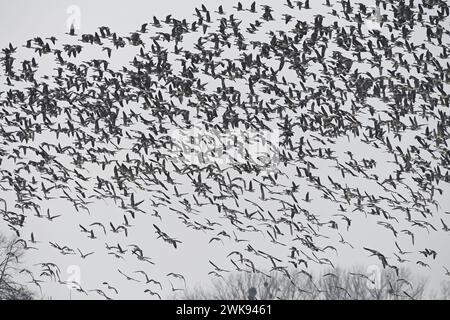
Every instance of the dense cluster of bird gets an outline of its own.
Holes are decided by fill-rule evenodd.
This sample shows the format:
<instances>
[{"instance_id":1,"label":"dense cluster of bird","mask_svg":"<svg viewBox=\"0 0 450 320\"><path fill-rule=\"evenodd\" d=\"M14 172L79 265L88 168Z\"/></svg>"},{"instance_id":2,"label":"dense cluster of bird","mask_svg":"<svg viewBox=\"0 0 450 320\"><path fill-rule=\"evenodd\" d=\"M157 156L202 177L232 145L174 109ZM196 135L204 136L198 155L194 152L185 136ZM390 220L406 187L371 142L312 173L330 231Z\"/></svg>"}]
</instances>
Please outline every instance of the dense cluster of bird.
<instances>
[{"instance_id":1,"label":"dense cluster of bird","mask_svg":"<svg viewBox=\"0 0 450 320\"><path fill-rule=\"evenodd\" d=\"M25 250L49 245L62 255L77 256L84 260L103 253L54 242L38 244L42 230L22 231L35 220L46 220L47 230L70 214L62 212L56 215L49 205L54 201L66 201L78 212L76 228L91 241L103 244L107 254L120 260L136 258L144 271L117 269L120 278L143 285L142 292L154 298L162 298L164 279L153 279L149 270L163 254L154 250L151 257L144 255L144 243L155 243L168 250L183 250L183 232L165 222L174 217L189 229L208 234L209 245L225 252L222 262L210 261L212 276L221 277L230 271L266 273L280 272L290 279L293 270L308 275L312 265L333 266L333 258L340 248L357 246L343 238L360 216L391 233L397 249L391 254L358 243L385 268L397 269L406 263L428 267L440 254L417 240L417 233L437 231L448 233L450 221L437 200L448 194L450 155L448 145L450 116L449 5L443 0L375 1L380 13L379 28L366 28L366 21L374 21L374 9L348 0L323 3L286 0L284 13L256 3L212 10L203 5L195 9L194 18L157 17L124 37L103 26L91 34L80 34L72 27L66 36L70 43L62 44L56 37L29 39L21 49L33 52L29 59L17 60L19 48L11 44L1 51L2 85L0 95L0 213ZM265 154L269 162L257 162L244 146L241 157L223 164L217 160L192 163L179 148L173 130L188 132L195 124L207 132L215 130L224 134L233 129L257 132L280 131L276 154ZM41 262L36 273L24 269L36 286L48 281L66 284L56 263ZM105 222L91 207L96 200L115 204L124 212L122 217L108 216ZM88 290L74 284L80 293L96 293L109 299L120 294L111 281L104 281L99 288ZM136 53L129 65L114 68L114 54L129 47ZM167 271L169 293L184 289L186 281L184 275ZM54 56L55 70L40 76L40 59ZM136 227L144 226L147 232L136 245L130 240ZM80 61L85 50L98 49L97 58ZM312 7L326 11L306 21ZM310 204L321 201L326 204L326 212ZM119 243L107 242L114 232ZM371 152L383 154L381 160L371 157Z\"/></svg>"}]
</instances>

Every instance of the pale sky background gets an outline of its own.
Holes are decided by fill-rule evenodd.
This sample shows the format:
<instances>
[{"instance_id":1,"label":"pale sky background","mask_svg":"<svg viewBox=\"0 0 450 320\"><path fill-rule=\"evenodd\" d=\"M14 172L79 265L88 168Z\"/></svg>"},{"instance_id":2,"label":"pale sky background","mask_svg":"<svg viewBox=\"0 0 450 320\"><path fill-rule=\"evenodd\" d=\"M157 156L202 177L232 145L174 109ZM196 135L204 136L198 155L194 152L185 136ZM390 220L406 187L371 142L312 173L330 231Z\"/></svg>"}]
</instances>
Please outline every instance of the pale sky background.
<instances>
[{"instance_id":1,"label":"pale sky background","mask_svg":"<svg viewBox=\"0 0 450 320\"><path fill-rule=\"evenodd\" d=\"M207 284L210 279L207 274L211 269L208 259L227 269L232 267L224 257L237 246L231 242L208 244L211 235L185 228L171 213L166 211L163 222L147 217L139 217L134 221L128 238L108 232L107 238L91 240L79 232L78 224L87 225L95 221L122 223L123 212L110 201L105 202L99 201L89 207L92 214L76 213L73 207L62 200L52 200L47 204L53 214L63 214L62 218L50 224L47 220L30 219L30 224L24 227L23 236L28 239L32 230L38 242L39 251L27 251L26 263L30 265L41 262L57 261L61 269L63 279L69 279L73 275L71 267L79 268L81 285L85 290L100 288L107 292L101 282L107 281L119 290L120 295L111 297L130 299L149 297L143 294L144 286L126 281L117 271L117 267L132 277L141 278L132 271L143 269L143 264L135 259L119 260L105 254L105 242L111 245L137 243L144 251L144 255L150 256L156 265L144 265L149 276L161 281L166 289L171 287L164 274L173 272L185 274L189 287L199 284ZM81 15L79 34L96 32L98 26L108 26L114 31L124 36L139 29L143 23L152 21L152 17L157 16L161 21L169 14L176 18L194 20L194 9L204 3L212 13L221 3L226 13L239 15L233 7L238 2L226 1L178 1L171 0L161 1L148 0L136 1L59 1L54 0L26 1L20 0L12 2L0 0L0 47L4 48L11 42L29 56L32 51L19 47L34 36L49 37L55 35L60 46L73 40L66 35L67 29L66 22L69 16L66 9L73 4L79 7ZM391 232L376 224L377 217L357 217L355 213L349 233L345 230L345 225L340 222L340 230L355 247L354 251L336 242L339 254L329 253L335 265L344 266L360 265L365 266L378 265L378 258L368 258L368 253L362 247L374 248L395 259L389 252L395 252L394 239ZM440 216L450 223L450 216L441 213L450 210L449 185L440 185L445 194L435 196L441 206L431 221L439 231L429 233L416 229L416 250L433 247L439 254L435 261L428 260L432 269L428 270L412 264L405 265L412 270L430 278L433 287L438 289L440 281L444 279L443 265L450 267L449 233L441 232ZM381 151L376 152L362 143L349 143L342 137L333 148L340 157L349 160L344 151L350 150L355 153L355 159L371 158L376 159L381 176L388 177L393 166L386 162L392 160L392 156ZM330 203L322 200L318 192L304 185L303 195L309 190L313 199L312 203L302 203L303 207L322 217L338 214L337 207L330 207ZM47 244L49 240L74 248L80 248L83 252L96 251L94 255L82 261L78 255L61 256ZM177 250L155 238L155 233L152 226L155 222L184 243ZM43 285L45 298L68 299L70 294L67 287L50 283ZM139 49L127 47L113 56L116 66L127 65ZM270 4L275 10L278 21L271 23L270 27L273 31L285 24L278 16L287 10L282 1ZM277 253L278 248L264 247L269 241L267 235L244 236L263 249ZM298 12L294 19L312 19L322 1L310 1L314 10ZM350 185L364 188L376 194L380 189L348 177L344 181ZM340 176L328 163L317 161L321 168L321 180L325 181L330 173ZM42 58L40 65L44 73L52 72L55 65L51 58ZM105 52L87 50L80 59L106 58ZM402 235L397 241L407 251L412 249L409 238ZM4 194L0 190L0 197L13 201L15 194ZM419 45L424 38L417 35L410 40ZM200 212L205 216L217 214L210 209ZM245 20L246 24L260 18L259 14ZM81 293L72 292L72 298L85 298ZM423 256L413 255L411 261L424 260ZM180 192L189 192L189 186L179 186ZM148 199L145 205L150 213L153 209ZM0 230L8 230L2 219L0 223ZM340 3L332 0L336 10L340 10ZM413 141L413 135L404 139L404 143ZM376 1L359 0L372 6ZM247 9L252 1L241 1ZM262 40L268 41L268 36L260 34ZM55 139L54 134L41 139ZM138 200L144 199L146 194L139 194ZM88 298L101 298L92 293ZM323 269L312 266L313 270L321 271ZM180 287L180 283L175 280L173 285ZM285 184L290 186L290 180L285 179ZM296 172L287 172L291 178ZM330 8L320 8L328 13ZM256 192L253 200L258 201ZM0 76L2 85L5 80ZM266 3L257 1L257 5ZM250 13L241 13L244 17ZM218 17L214 13L213 20Z\"/></svg>"}]
</instances>

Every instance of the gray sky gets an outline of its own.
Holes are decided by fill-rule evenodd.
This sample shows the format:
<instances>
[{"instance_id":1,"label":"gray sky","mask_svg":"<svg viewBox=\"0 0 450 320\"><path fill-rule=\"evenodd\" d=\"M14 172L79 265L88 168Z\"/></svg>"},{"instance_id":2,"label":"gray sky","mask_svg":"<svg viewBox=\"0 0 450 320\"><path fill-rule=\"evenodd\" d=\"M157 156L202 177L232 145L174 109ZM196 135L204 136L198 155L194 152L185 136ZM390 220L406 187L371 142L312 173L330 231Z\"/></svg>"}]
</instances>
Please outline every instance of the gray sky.
<instances>
[{"instance_id":1,"label":"gray sky","mask_svg":"<svg viewBox=\"0 0 450 320\"><path fill-rule=\"evenodd\" d=\"M139 216L134 221L128 238L108 232L107 236L92 241L79 232L78 224L87 225L98 220L106 225L111 221L117 225L123 222L123 212L111 201L97 201L89 206L91 215L85 212L77 213L74 208L62 200L54 199L45 204L43 212L48 206L52 213L64 215L51 223L43 219L31 219L22 232L26 239L33 230L38 242L39 251L28 251L26 257L28 265L48 261L57 261L63 274L62 278L70 280L75 271L80 273L81 286L85 289L103 288L101 282L106 281L119 289L121 295L113 296L127 299L145 298L142 284L132 284L117 273L117 268L134 277L140 277L132 272L145 269L149 276L162 281L165 293L170 295L170 285L165 275L170 272L183 273L188 281L188 286L207 283L210 279L206 274L212 269L207 260L214 261L228 269L230 265L224 257L232 250L246 247L231 242L207 244L212 235L188 229L169 211L162 210L163 222L148 216ZM10 42L19 47L35 36L47 37L55 35L60 46L73 40L66 35L67 29L66 23L71 14L66 11L72 4L80 8L80 28L78 34L95 32L99 26L109 26L111 30L123 35L138 30L143 23L151 21L154 15L161 20L168 14L181 18L194 19L194 9L203 3L213 12L221 3L227 13L235 13L234 2L214 1L156 1L152 0L132 1L55 1L45 0L29 2L21 0L12 2L1 0L0 23L0 47L6 47ZM367 266L379 264L377 258L368 258L368 254L362 247L375 248L382 252L395 252L394 240L398 241L405 250L413 249L408 238L403 236L395 240L390 231L376 224L379 218L348 213L353 219L352 226L348 232L340 221L340 229L345 238L355 246L354 251L343 245L336 245L339 255L329 254L336 266L359 265ZM450 266L449 235L441 231L428 233L423 230L416 230L416 249L432 248L439 252L436 261L430 261L431 271L418 267L413 263L405 266L430 278L435 289L444 277L442 265ZM340 158L349 161L345 151L351 150L355 155L355 159L370 158L377 160L377 174L386 178L394 168L392 155L355 141L348 142L346 138L340 138L332 148ZM156 264L152 266L138 261L127 253L127 260L119 260L106 254L104 242L111 244L138 244ZM310 192L313 202L302 203L302 207L318 215L325 221L338 213L338 205L333 205L321 198L321 193L302 183L300 195ZM439 217L447 218L450 226L450 216L441 213L450 210L449 187L444 184L444 194L435 196L441 206L431 221L441 230ZM94 255L83 260L77 255L62 256L47 244L50 241L80 249L84 252L95 251ZM184 242L177 251L169 245L156 240L152 223L156 223L170 234ZM259 248L285 257L289 251L281 253L279 248L270 245L267 235L243 235ZM132 60L138 49L128 47L113 54L114 66L118 69ZM43 286L45 296L64 299L69 297L69 290L64 286L48 283ZM379 195L380 189L376 184L359 179L346 176L345 183ZM312 21L315 13L329 13L329 8L318 8L319 2L310 1L314 10L296 12L295 19ZM284 28L279 15L287 10L282 1L272 4L278 20L264 26L267 31ZM326 181L329 174L339 177L339 173L330 166L331 162L319 161L321 181ZM101 57L106 59L106 54L98 49L86 48L78 61ZM42 74L54 72L55 62L45 56L39 63ZM292 167L285 171L289 176L280 178L280 182L288 186L295 171ZM198 216L218 218L213 207L201 211ZM239 15L247 24L260 16L245 12ZM136 197L140 200L147 199L145 206L149 213L153 210L146 194L137 192ZM415 34L411 41L419 45L424 39L424 34ZM402 140L404 145L414 142L414 132ZM94 179L99 172L95 166L86 166ZM14 201L14 193L4 194L0 190L0 197ZM179 186L180 192L191 192L189 184ZM253 38L268 41L267 35L261 32ZM41 141L55 140L55 135L40 136ZM83 299L84 295L74 292L71 297ZM295 73L288 74L288 81L295 81ZM387 108L378 102L374 102L379 109ZM245 8L253 1L241 1ZM368 70L368 66L360 65L360 71ZM234 56L239 53L230 51L224 54ZM189 48L189 35L183 47ZM340 4L332 0L336 9L340 9ZM0 229L8 230L1 220ZM258 194L254 193L252 200L258 201ZM360 0L370 5L376 1ZM245 84L237 82L236 86L245 88ZM331 238L338 240L337 235L329 233ZM180 287L181 283L174 280L174 285ZM421 256L415 255L412 261L416 261ZM29 56L32 52L28 50L23 54ZM221 85L210 83L211 88ZM314 265L313 270L323 270ZM91 300L100 296L90 295ZM348 24L343 19L339 23ZM5 80L0 76L2 85ZM401 223L397 229L401 231Z\"/></svg>"}]
</instances>

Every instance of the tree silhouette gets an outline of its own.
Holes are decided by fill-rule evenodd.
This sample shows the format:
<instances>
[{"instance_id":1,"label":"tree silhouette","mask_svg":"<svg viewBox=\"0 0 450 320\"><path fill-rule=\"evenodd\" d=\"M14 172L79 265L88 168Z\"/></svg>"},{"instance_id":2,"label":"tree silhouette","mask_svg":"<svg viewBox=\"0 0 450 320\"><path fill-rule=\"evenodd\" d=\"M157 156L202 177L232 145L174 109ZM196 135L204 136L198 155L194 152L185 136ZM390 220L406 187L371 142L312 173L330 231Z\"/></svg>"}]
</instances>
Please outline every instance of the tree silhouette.
<instances>
[{"instance_id":1,"label":"tree silhouette","mask_svg":"<svg viewBox=\"0 0 450 320\"><path fill-rule=\"evenodd\" d=\"M304 272L290 272L293 276L289 279L278 272L273 272L268 275L260 273L232 273L226 278L213 280L211 288L198 287L187 291L179 298L193 300L213 299L218 300L254 299L259 300L269 300L273 299L292 300L387 300L424 299L426 287L429 282L424 278L413 275L409 269L399 268L398 276L394 270L388 269L380 270L379 282L366 273L366 269L360 266L356 266L348 269L338 268L332 269L315 276Z\"/></svg>"},{"instance_id":2,"label":"tree silhouette","mask_svg":"<svg viewBox=\"0 0 450 320\"><path fill-rule=\"evenodd\" d=\"M24 252L23 248L20 243L14 239L8 239L0 234L0 300L29 300L35 298L35 294L24 285L20 284L17 280L18 275L26 269L20 269L21 262Z\"/></svg>"}]
</instances>

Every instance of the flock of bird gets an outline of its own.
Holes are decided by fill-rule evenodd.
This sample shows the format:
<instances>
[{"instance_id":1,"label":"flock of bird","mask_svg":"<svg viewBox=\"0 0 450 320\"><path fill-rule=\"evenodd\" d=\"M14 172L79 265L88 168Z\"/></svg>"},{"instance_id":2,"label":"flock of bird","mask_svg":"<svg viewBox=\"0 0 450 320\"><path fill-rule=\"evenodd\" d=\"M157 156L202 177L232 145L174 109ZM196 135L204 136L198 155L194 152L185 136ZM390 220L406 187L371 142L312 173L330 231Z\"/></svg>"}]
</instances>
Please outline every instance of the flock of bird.
<instances>
[{"instance_id":1,"label":"flock of bird","mask_svg":"<svg viewBox=\"0 0 450 320\"><path fill-rule=\"evenodd\" d=\"M128 35L120 35L104 25L91 34L80 34L72 27L66 36L69 43L63 44L55 37L30 39L20 48L10 44L1 51L0 132L0 214L25 250L48 248L62 255L87 261L105 253L118 261L136 259L140 270L117 268L115 279L101 280L96 289L87 289L79 283L72 283L80 294L97 294L111 300L120 293L114 282L123 281L141 286L144 296L161 299L165 292L183 291L187 280L181 272L164 271L165 277L157 280L151 272L166 251L180 251L191 240L182 238L187 229L205 235L209 246L224 254L222 260L209 259L210 276L221 278L230 271L263 273L280 272L290 279L298 272L309 276L314 265L334 266L334 258L342 248L365 251L385 268L398 269L411 264L428 268L441 254L416 237L432 232L450 233L450 218L437 201L448 195L450 157L448 127L450 122L449 5L443 0L375 1L381 13L377 18L372 7L349 0L318 2L286 0L282 14L268 5L238 3L234 8L195 8L193 18L156 17ZM206 132L279 132L279 141L263 156L267 161L257 161L243 143L239 160L225 150L229 161L222 163L218 157L193 163L179 147L174 131L188 135L194 125ZM359 218L375 228L395 245L393 253L343 238ZM21 270L39 288L48 281L67 285L56 262L46 261ZM88 242L102 246L103 252L80 247L78 242L41 241L63 219L79 223L62 227L75 230ZM127 48L135 53L129 64L114 67L115 54ZM92 209L95 203L104 201L122 211L122 215L100 213ZM42 75L40 70L49 56L55 69ZM52 204L59 202L75 210L54 210ZM366 22L376 18L380 28L366 28ZM21 49L31 56L21 61L16 57ZM85 58L89 50L99 50L94 59ZM26 229L41 220L41 229ZM311 12L319 9L327 13L312 16ZM162 250L145 250L148 243ZM134 238L138 228L148 230ZM318 202L325 204L325 209L313 206Z\"/></svg>"}]
</instances>

